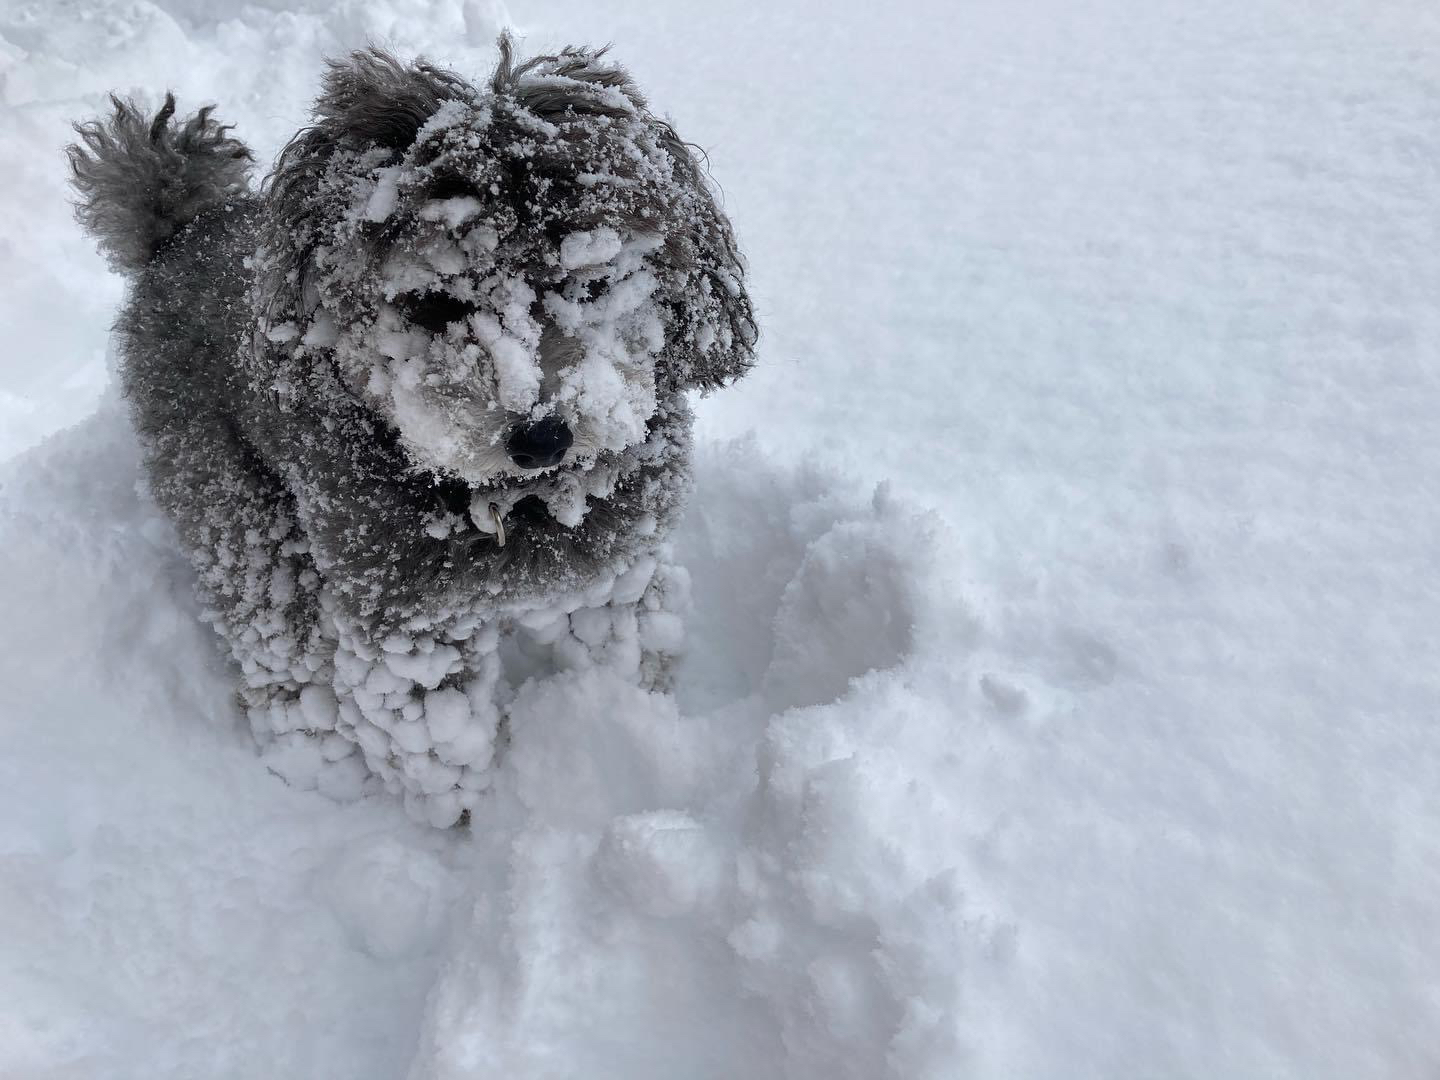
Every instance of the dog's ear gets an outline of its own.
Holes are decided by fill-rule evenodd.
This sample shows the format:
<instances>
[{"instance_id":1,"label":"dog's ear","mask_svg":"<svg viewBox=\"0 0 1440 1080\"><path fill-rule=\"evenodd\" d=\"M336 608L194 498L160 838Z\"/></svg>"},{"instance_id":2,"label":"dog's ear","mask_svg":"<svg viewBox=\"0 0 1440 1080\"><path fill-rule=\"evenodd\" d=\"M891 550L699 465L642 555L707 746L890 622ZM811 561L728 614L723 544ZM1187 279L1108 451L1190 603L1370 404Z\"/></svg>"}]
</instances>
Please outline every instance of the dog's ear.
<instances>
[{"instance_id":1,"label":"dog's ear","mask_svg":"<svg viewBox=\"0 0 1440 1080\"><path fill-rule=\"evenodd\" d=\"M409 147L426 121L436 113L445 100L474 98L475 89L460 76L419 59L409 65L382 49L372 47L340 60L328 60L321 93L314 104L312 124L295 135L282 151L266 183L281 209L308 196L316 178L338 149L363 151L377 147L399 153Z\"/></svg>"},{"instance_id":2,"label":"dog's ear","mask_svg":"<svg viewBox=\"0 0 1440 1080\"><path fill-rule=\"evenodd\" d=\"M682 343L672 360L679 385L706 390L718 388L740 377L752 367L758 332L746 285L744 260L737 247L731 224L720 205L699 151L681 140L667 122L659 121L660 141L674 161L675 174L682 196L675 210L679 228L666 242L672 260L691 273L691 288L685 311L678 312Z\"/></svg>"},{"instance_id":3,"label":"dog's ear","mask_svg":"<svg viewBox=\"0 0 1440 1080\"><path fill-rule=\"evenodd\" d=\"M320 190L320 181L336 152L346 150L360 153L378 148L398 156L412 144L423 126L447 100L471 100L477 91L460 76L421 59L408 64L382 49L373 47L330 62L313 110L313 123L295 135L282 151L265 184L271 207L267 245L280 259L280 270L302 270L319 221L339 209Z\"/></svg>"}]
</instances>

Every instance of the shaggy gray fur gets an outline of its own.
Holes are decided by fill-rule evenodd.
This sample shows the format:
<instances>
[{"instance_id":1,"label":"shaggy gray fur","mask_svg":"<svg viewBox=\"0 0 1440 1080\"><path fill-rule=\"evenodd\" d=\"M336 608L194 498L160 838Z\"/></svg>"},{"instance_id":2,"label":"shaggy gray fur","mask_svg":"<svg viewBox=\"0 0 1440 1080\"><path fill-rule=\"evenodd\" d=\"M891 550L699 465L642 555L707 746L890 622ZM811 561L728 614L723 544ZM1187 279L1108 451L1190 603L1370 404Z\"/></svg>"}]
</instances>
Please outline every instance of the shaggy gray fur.
<instances>
[{"instance_id":1,"label":"shaggy gray fur","mask_svg":"<svg viewBox=\"0 0 1440 1080\"><path fill-rule=\"evenodd\" d=\"M434 629L462 613L517 610L623 570L664 541L688 490L689 411L683 391L721 386L749 369L756 333L733 235L690 148L650 110L626 73L595 51L574 48L518 63L502 38L500 63L483 88L427 62L405 63L375 48L331 63L311 123L286 146L262 192L247 188L250 152L204 109L177 125L171 96L151 120L117 97L109 119L76 125L82 143L68 149L80 218L116 266L133 274L133 289L119 321L122 383L141 439L152 493L176 524L198 572L207 612L245 672L246 700L253 706L334 678L335 634L377 643L398 630ZM500 240L491 261L540 291L561 289L556 252L563 238L588 229L642 230L664 240L649 257L666 336L654 356L655 407L642 441L595 457L617 480L576 525L561 525L534 498L515 501L505 548L465 517L472 502L526 491L531 478L499 475L480 488L419 458L321 329L370 328L393 298L379 286L388 254L416 250L424 204L459 196L481 200ZM390 162L428 178L384 221L356 220L355 200ZM475 133L458 142L428 123L443 108L463 108ZM547 328L541 359L559 362L573 350ZM476 304L472 287L458 278L450 302ZM466 402L480 391L456 384L440 400Z\"/></svg>"},{"instance_id":2,"label":"shaggy gray fur","mask_svg":"<svg viewBox=\"0 0 1440 1080\"><path fill-rule=\"evenodd\" d=\"M173 96L167 93L162 109L149 121L135 104L112 95L114 114L107 122L94 121L76 126L83 143L68 150L74 185L81 196L77 217L94 236L116 270L140 271L166 242L205 210L247 190L251 152L211 117L212 107L204 108L177 128L170 123L176 108Z\"/></svg>"}]
</instances>

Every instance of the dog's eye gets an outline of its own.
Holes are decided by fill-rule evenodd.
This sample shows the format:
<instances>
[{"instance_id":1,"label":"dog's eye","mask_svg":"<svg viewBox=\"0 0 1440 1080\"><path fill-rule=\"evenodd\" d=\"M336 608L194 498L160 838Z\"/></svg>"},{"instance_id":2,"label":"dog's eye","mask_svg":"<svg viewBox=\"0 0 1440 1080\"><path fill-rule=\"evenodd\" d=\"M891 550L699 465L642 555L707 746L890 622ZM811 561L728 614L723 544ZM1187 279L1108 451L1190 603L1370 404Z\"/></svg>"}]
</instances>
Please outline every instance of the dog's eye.
<instances>
[{"instance_id":1,"label":"dog's eye","mask_svg":"<svg viewBox=\"0 0 1440 1080\"><path fill-rule=\"evenodd\" d=\"M595 279L585 283L586 300L590 302L595 302L605 296L609 289L609 283L602 279Z\"/></svg>"},{"instance_id":2,"label":"dog's eye","mask_svg":"<svg viewBox=\"0 0 1440 1080\"><path fill-rule=\"evenodd\" d=\"M448 294L439 292L427 292L419 295L411 294L397 298L397 305L407 320L433 334L444 334L450 325L464 320L476 310L472 304Z\"/></svg>"},{"instance_id":3,"label":"dog's eye","mask_svg":"<svg viewBox=\"0 0 1440 1080\"><path fill-rule=\"evenodd\" d=\"M454 198L467 197L481 199L479 188L469 181L459 177L450 176L440 178L429 187L428 196L431 200L445 200Z\"/></svg>"}]
</instances>

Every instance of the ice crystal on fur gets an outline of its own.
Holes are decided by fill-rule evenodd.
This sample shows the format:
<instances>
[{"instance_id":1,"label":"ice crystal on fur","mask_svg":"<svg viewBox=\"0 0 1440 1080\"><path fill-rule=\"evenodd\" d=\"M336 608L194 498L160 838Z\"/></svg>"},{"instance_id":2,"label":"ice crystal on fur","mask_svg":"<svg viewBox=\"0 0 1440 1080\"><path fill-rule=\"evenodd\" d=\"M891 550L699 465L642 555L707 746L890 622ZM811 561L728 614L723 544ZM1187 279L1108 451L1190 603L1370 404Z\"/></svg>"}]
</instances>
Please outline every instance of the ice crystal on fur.
<instances>
[{"instance_id":1,"label":"ice crystal on fur","mask_svg":"<svg viewBox=\"0 0 1440 1080\"><path fill-rule=\"evenodd\" d=\"M89 149L71 152L86 223L138 276L121 324L124 385L144 444L152 493L179 524L213 622L242 669L241 695L269 766L293 783L348 798L380 786L402 795L415 816L445 826L476 805L502 742L504 706L518 679L547 665L605 664L648 686L663 682L687 588L664 542L688 491L690 412L684 392L721 385L749 368L755 333L731 230L691 152L603 53L574 49L517 63L503 39L499 67L483 88L425 62L405 64L375 49L332 64L311 125L290 142L263 192L243 193L227 180L247 153L203 112L170 135L168 104L148 127L134 107L118 102L114 120L81 128ZM516 433L542 422L566 434L562 450L540 462L515 450ZM124 184L143 172L167 209L144 219Z\"/></svg>"},{"instance_id":2,"label":"ice crystal on fur","mask_svg":"<svg viewBox=\"0 0 1440 1080\"><path fill-rule=\"evenodd\" d=\"M559 414L575 434L570 462L582 466L639 442L661 396L684 387L715 385L745 370L754 333L732 238L687 148L648 109L625 75L596 54L573 51L515 66L507 55L486 93L425 67L414 69L415 92L442 100L401 154L375 145L374 110L357 119L355 70L335 69L320 108L323 120L287 148L272 184L282 211L267 238L271 272L262 282L270 325L314 326L341 327L330 349L346 390L388 420L416 463L481 484L519 473L504 454L503 433L515 416ZM372 55L358 71L387 70Z\"/></svg>"}]
</instances>

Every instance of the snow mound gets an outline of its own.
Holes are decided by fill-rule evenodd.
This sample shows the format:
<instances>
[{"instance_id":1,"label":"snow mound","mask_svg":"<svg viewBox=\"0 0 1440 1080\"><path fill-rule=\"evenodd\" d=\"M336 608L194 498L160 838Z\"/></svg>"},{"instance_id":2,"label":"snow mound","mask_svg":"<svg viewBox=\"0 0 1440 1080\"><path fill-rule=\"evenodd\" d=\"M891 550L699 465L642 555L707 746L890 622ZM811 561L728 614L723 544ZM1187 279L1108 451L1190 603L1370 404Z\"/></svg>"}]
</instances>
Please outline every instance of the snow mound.
<instances>
[{"instance_id":1,"label":"snow mound","mask_svg":"<svg viewBox=\"0 0 1440 1080\"><path fill-rule=\"evenodd\" d=\"M773 469L752 442L700 453L697 505L678 542L696 583L693 642L672 694L647 693L599 668L528 681L510 706L510 740L469 832L414 829L387 797L342 806L283 785L249 749L218 639L198 620L189 574L167 525L137 492L137 454L115 405L6 467L0 537L11 557L0 583L6 609L28 613L6 627L3 676L14 701L0 734L10 801L27 812L6 822L3 853L18 866L5 914L30 928L0 987L20 1003L4 1067L58 1063L104 1075L191 1076L220 1062L273 1061L272 1076L304 1075L307 1061L348 1076L396 1076L413 1046L412 1076L567 1075L582 1060L590 1077L754 1076L941 1076L957 1052L959 978L1006 967L1006 923L969 902L952 860L959 807L946 789L954 710L945 701L950 657L933 655L975 638L975 622L938 557L946 529L878 491L866 500L821 471ZM305 1025L287 1013L304 1001Z\"/></svg>"},{"instance_id":2,"label":"snow mound","mask_svg":"<svg viewBox=\"0 0 1440 1080\"><path fill-rule=\"evenodd\" d=\"M414 1077L562 1076L579 1060L596 1077L918 1077L951 1075L960 1043L959 983L1004 971L1011 934L1004 921L969 903L953 861L953 836L963 825L947 784L954 719L936 646L974 640L976 626L936 560L946 531L879 492L868 502L838 496L832 479L816 472L788 474L767 467L753 445L740 444L702 458L699 502L682 539L697 587L696 646L681 673L681 704L594 671L528 684L511 707L512 740L495 800L512 828L476 838L473 912L431 1000ZM750 624L748 633L717 635L712 620Z\"/></svg>"},{"instance_id":3,"label":"snow mound","mask_svg":"<svg viewBox=\"0 0 1440 1080\"><path fill-rule=\"evenodd\" d=\"M279 1076L312 1075L315 1062L350 1077L398 1075L411 1053L409 1031L437 963L433 947L453 890L453 840L407 821L397 803L377 799L340 811L328 799L291 790L263 767L240 721L233 680L192 597L193 579L167 524L137 494L138 452L120 408L112 401L101 413L5 466L0 482L0 609L5 610L0 675L8 699L0 715L0 786L6 794L0 834L0 916L13 929L0 966L0 998L8 1002L0 1049L0 1076L250 1076L262 1060ZM388 879L411 878L408 892Z\"/></svg>"}]
</instances>

